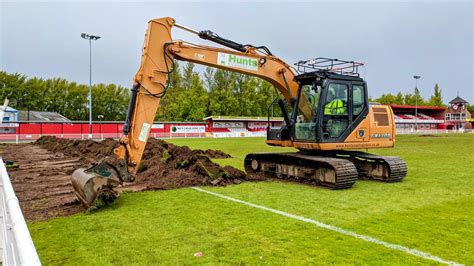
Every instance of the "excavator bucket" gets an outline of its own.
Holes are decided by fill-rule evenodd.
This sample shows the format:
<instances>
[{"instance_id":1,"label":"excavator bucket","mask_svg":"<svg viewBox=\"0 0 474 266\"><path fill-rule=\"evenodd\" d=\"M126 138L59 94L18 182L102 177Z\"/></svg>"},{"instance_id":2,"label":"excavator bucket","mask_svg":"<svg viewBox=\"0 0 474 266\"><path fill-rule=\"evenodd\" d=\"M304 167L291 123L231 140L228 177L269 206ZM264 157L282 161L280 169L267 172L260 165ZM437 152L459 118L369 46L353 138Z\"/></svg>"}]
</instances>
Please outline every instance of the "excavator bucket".
<instances>
[{"instance_id":1,"label":"excavator bucket","mask_svg":"<svg viewBox=\"0 0 474 266\"><path fill-rule=\"evenodd\" d=\"M113 189L121 184L121 183L110 167L105 164L100 163L90 168L80 168L74 171L72 175L71 180L73 186L77 197L83 205L88 209L92 207L113 202L118 197L118 193Z\"/></svg>"}]
</instances>

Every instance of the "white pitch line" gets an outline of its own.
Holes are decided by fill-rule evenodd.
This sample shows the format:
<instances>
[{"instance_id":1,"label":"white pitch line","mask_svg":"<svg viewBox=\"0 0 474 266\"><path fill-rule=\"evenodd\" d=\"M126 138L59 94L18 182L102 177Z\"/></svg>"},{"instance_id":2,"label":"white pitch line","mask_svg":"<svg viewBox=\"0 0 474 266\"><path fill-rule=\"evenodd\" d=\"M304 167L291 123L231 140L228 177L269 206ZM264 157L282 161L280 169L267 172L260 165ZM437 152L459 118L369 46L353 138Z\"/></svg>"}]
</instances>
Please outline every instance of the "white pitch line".
<instances>
[{"instance_id":1,"label":"white pitch line","mask_svg":"<svg viewBox=\"0 0 474 266\"><path fill-rule=\"evenodd\" d=\"M331 225L326 224L318 221L285 212L260 205L255 204L213 192L197 187L193 187L191 188L197 191L202 192L231 201L239 203L259 209L267 211L287 217L315 225L319 227L339 233L345 235L350 236L369 242L383 246L387 248L404 252L411 255L434 261L440 263L451 265L463 265L453 261L448 261L441 258L425 252L415 249L410 248L396 244L389 243L372 237L363 235Z\"/></svg>"}]
</instances>

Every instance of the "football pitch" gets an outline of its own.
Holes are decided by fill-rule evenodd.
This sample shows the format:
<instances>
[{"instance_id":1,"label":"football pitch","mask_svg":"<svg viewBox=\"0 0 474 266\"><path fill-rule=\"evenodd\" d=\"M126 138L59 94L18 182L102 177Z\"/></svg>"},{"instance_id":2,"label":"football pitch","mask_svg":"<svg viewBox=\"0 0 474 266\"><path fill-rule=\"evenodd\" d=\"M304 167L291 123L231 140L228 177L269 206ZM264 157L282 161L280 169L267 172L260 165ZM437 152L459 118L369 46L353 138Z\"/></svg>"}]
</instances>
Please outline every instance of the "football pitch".
<instances>
[{"instance_id":1,"label":"football pitch","mask_svg":"<svg viewBox=\"0 0 474 266\"><path fill-rule=\"evenodd\" d=\"M188 264L192 263L299 264L425 264L448 263L474 264L474 156L473 152L474 134L453 134L434 136L419 136L411 135L397 136L396 148L368 151L378 154L400 156L408 163L408 175L402 183L383 183L359 179L352 189L334 191L318 187L275 180L250 182L224 187L205 187L131 193L123 194L114 204L98 211L29 224L30 231L43 264ZM222 165L231 165L243 170L244 155L253 152L288 151L292 149L266 146L263 138L207 139L172 139L168 141L181 145L187 145L194 149L219 149L231 154L234 158L213 160Z\"/></svg>"}]
</instances>

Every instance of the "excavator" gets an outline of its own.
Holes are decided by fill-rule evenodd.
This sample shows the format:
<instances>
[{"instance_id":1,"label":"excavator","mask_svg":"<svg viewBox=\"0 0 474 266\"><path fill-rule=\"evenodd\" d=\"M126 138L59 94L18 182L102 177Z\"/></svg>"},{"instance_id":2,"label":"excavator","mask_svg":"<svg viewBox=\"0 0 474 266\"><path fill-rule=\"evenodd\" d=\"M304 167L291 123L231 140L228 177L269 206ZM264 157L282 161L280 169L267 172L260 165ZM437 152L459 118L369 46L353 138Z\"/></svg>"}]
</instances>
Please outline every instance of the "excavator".
<instances>
[{"instance_id":1,"label":"excavator","mask_svg":"<svg viewBox=\"0 0 474 266\"><path fill-rule=\"evenodd\" d=\"M352 187L358 178L362 178L388 182L400 182L407 174L407 164L399 157L374 155L360 150L378 148L392 148L395 143L394 115L390 106L368 103L367 84L358 72L363 63L327 58L318 58L297 62L293 67L276 56L265 46L244 45L222 37L209 30L199 31L177 23L171 16L149 21L142 50L141 64L135 76L120 146L114 150L114 157L105 157L91 167L78 169L73 172L71 180L78 197L86 207L91 207L99 197L114 197L114 188L125 182L133 182L138 169L161 98L166 94L170 84L170 76L175 68L175 60L185 61L253 76L266 80L276 88L280 96L273 104L278 105L283 115L283 124L278 129L268 126L266 143L273 146L294 147L298 152L272 153L253 153L246 156L244 163L245 171L249 174L257 174L317 185L334 189L344 189ZM181 40L173 40L171 31L174 27L197 35L202 39L224 46L217 47L194 44Z\"/></svg>"}]
</instances>

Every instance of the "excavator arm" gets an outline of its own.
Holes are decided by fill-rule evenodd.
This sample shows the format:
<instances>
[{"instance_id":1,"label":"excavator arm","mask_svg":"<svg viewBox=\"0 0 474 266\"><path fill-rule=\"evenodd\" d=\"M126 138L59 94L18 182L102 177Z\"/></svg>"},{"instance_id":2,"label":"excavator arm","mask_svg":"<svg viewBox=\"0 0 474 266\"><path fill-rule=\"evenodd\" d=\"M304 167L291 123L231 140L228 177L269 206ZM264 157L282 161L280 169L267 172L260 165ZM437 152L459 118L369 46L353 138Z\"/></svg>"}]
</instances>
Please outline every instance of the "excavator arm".
<instances>
[{"instance_id":1,"label":"excavator arm","mask_svg":"<svg viewBox=\"0 0 474 266\"><path fill-rule=\"evenodd\" d=\"M177 24L173 18L168 17L151 20L148 24L143 47L140 67L134 78L134 83L131 93L130 102L123 131L124 135L120 140L120 146L114 150L116 158L107 157L89 169L78 169L73 173L72 181L78 197L86 207L90 207L101 194L108 198L115 198L112 188L123 182L133 182L138 169L161 98L165 95L169 85L170 76L174 68L174 60L186 61L258 77L270 82L283 96L288 102L293 103L297 95L298 85L293 78L298 74L292 67L277 57L273 56L266 47L257 47L250 45L243 45L221 37L210 31L197 31L181 25ZM178 40L172 40L172 27L177 27L195 34L204 39L226 46L228 48L220 48L193 44Z\"/></svg>"}]
</instances>

